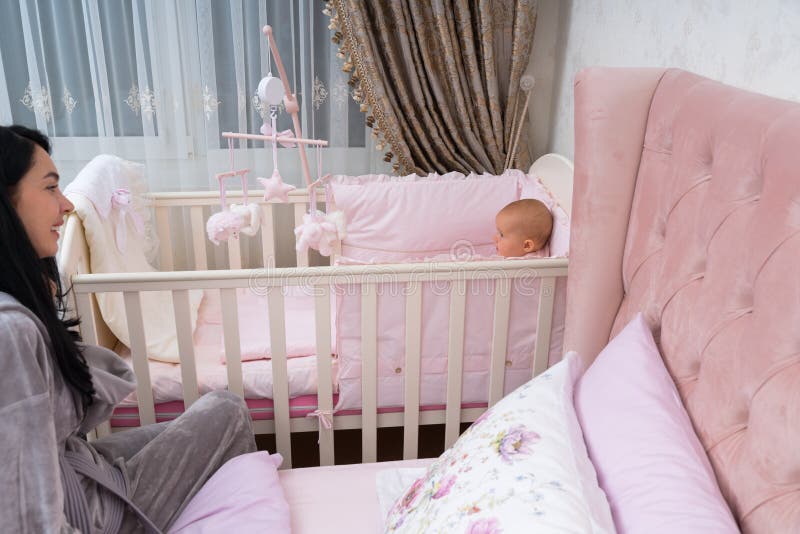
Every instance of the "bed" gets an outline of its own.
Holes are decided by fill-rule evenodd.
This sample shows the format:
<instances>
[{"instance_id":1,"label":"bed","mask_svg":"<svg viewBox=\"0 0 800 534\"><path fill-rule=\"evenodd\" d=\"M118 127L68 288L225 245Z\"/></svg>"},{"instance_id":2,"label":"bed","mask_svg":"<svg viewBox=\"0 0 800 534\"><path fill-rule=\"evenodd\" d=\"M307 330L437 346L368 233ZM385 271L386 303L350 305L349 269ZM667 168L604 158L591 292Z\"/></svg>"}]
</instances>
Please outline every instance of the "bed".
<instances>
[{"instance_id":1,"label":"bed","mask_svg":"<svg viewBox=\"0 0 800 534\"><path fill-rule=\"evenodd\" d=\"M362 459L369 462L376 458L377 427L404 426L404 458L417 458L419 425L446 424L446 443L454 443L462 423L471 421L508 392L560 359L565 305L565 280L567 271L568 217L548 191L542 188L538 176L512 171L502 178L512 185L508 194L517 195L532 185L562 214L561 257L509 260L489 257L454 257L450 249L432 258L412 256L401 262L358 261L340 254L358 245L352 238L339 243L334 266L309 267L309 254L297 253L294 266L276 267L276 244L282 240L275 202L260 202L262 213L261 235L221 244L230 269L211 269L203 229L204 218L218 201L217 192L161 193L146 195L155 213L160 272L137 260L151 272L91 272L87 230L78 216L68 218L59 258L62 273L70 279L84 338L115 349L130 362L137 376L137 391L116 410L109 424L96 429L99 436L128 427L173 419L204 392L224 387L244 397L250 406L256 433L274 434L286 468L291 466L291 433L317 431L320 435L320 465L333 464L334 429L362 429ZM166 363L154 358L153 324L172 336L163 336L173 355ZM288 195L296 225L308 210L309 196L304 190ZM175 231L180 226L194 253L187 260L173 256ZM250 359L247 340L260 342L267 336L270 359ZM100 302L116 299L115 329L108 313L101 313ZM567 162L548 171L569 181L572 170ZM494 177L446 177L460 184L491 181ZM262 256L254 263L245 251L259 248ZM432 336L429 318L435 315L440 326ZM385 357L388 330L394 357ZM329 208L348 209L340 190L340 207L329 202ZM334 195L333 190L316 194L319 201ZM489 217L476 217L493 227L494 210ZM489 231L477 248L492 244ZM229 200L239 203L242 194L228 193ZM114 335L120 324L126 335Z\"/></svg>"},{"instance_id":2,"label":"bed","mask_svg":"<svg viewBox=\"0 0 800 534\"><path fill-rule=\"evenodd\" d=\"M797 323L800 310L800 279L793 275L800 255L800 184L797 180L800 105L736 89L678 69L591 68L578 73L575 85L575 173L565 349L573 352L565 360L579 365L574 402L582 429L577 435L608 501L616 525L603 529L589 523L573 532L715 532L784 533L800 531L800 424L798 337ZM325 532L378 532L382 526L376 496L376 473L419 464L392 465L330 466L279 472L293 532L317 532L323 516ZM633 407L618 406L611 412L601 399L592 418L585 385L604 368L606 381L595 384L599 394L617 398L638 383L621 381L639 363L639 348L629 346L608 358L631 327L647 333L650 353L663 373L653 388L639 391ZM647 435L652 426L632 412L661 389L675 397L653 414L657 419L667 411L680 411L685 419L674 442ZM700 469L686 478L682 447L687 444ZM471 532L498 532L496 518L472 524ZM635 490L620 498L618 483L639 474ZM661 513L659 519L631 528L631 515ZM428 496L430 503L458 486L451 483L436 485ZM394 506L416 506L415 482ZM624 499L651 499L640 510L618 508ZM712 502L692 500L701 481L713 495ZM668 500L659 495L662 484L683 489ZM459 441L441 457L456 466ZM330 480L348 481L348 492L331 491ZM461 515L481 512L474 501L461 506ZM620 433L603 445L601 426ZM387 526L392 531L425 531L410 529L396 522ZM628 454L636 457L637 465L624 465ZM714 520L707 515L712 506L720 513ZM357 496L360 510L354 509L350 495ZM607 454L623 451L610 463ZM642 426L630 429L629 417ZM533 514L528 529L539 519ZM566 404L573 405L572 389Z\"/></svg>"}]
</instances>

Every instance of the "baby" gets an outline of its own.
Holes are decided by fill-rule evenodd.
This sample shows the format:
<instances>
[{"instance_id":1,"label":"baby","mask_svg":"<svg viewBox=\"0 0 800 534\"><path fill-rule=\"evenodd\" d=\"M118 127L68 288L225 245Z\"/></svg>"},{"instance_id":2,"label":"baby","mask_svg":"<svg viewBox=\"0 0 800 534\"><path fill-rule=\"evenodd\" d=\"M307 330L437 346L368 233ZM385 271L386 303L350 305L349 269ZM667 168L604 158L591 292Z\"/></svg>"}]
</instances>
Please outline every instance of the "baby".
<instances>
[{"instance_id":1,"label":"baby","mask_svg":"<svg viewBox=\"0 0 800 534\"><path fill-rule=\"evenodd\" d=\"M535 199L522 199L510 203L500 210L496 217L496 224L497 232L494 237L498 255L505 257L519 257L542 249L547 243L552 232L553 222L552 215L544 203Z\"/></svg>"}]
</instances>

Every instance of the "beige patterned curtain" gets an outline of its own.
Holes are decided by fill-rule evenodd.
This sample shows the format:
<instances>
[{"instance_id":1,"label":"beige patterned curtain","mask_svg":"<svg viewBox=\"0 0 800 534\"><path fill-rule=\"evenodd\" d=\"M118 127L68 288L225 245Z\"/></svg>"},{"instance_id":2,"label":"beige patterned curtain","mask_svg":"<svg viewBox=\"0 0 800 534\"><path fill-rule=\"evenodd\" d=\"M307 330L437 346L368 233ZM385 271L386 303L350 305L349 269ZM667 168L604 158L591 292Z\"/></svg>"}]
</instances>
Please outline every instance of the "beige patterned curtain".
<instances>
[{"instance_id":1,"label":"beige patterned curtain","mask_svg":"<svg viewBox=\"0 0 800 534\"><path fill-rule=\"evenodd\" d=\"M352 73L353 97L359 102L381 150L388 149L384 161L394 161L395 172L503 172L512 142L512 128L521 130L514 167L527 169L529 164L525 117L520 118L526 93L520 90L520 79L529 61L536 18L536 0L331 0L325 12L332 15L331 27L335 32L333 39L339 44L345 70Z\"/></svg>"}]
</instances>

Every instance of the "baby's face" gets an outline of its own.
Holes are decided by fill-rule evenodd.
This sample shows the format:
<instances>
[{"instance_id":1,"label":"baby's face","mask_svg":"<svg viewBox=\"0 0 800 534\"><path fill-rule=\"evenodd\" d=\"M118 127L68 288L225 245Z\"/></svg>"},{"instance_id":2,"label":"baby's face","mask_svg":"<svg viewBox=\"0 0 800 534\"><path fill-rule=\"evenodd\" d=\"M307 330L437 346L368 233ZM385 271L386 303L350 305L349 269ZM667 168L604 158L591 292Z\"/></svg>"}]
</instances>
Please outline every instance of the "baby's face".
<instances>
[{"instance_id":1,"label":"baby's face","mask_svg":"<svg viewBox=\"0 0 800 534\"><path fill-rule=\"evenodd\" d=\"M531 240L525 238L519 230L520 224L516 217L511 214L500 212L496 217L496 232L494 239L498 255L505 257L519 257L531 252L532 244Z\"/></svg>"}]
</instances>

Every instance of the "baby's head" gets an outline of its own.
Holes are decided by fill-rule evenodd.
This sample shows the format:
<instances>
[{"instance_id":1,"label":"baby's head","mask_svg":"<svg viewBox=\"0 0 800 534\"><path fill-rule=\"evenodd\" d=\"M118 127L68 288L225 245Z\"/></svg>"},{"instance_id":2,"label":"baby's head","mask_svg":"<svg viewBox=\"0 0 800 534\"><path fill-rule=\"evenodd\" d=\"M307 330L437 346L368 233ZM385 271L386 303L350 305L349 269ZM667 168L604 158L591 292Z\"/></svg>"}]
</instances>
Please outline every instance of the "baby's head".
<instances>
[{"instance_id":1,"label":"baby's head","mask_svg":"<svg viewBox=\"0 0 800 534\"><path fill-rule=\"evenodd\" d=\"M496 217L496 224L497 232L494 237L498 254L505 257L518 257L537 251L546 245L552 231L553 223L552 215L544 203L535 199L521 199L507 205L499 211Z\"/></svg>"}]
</instances>

